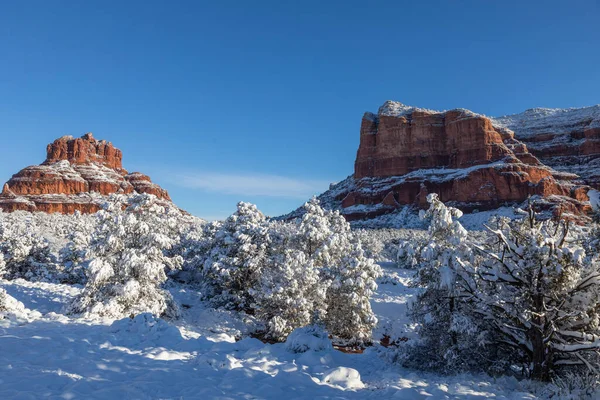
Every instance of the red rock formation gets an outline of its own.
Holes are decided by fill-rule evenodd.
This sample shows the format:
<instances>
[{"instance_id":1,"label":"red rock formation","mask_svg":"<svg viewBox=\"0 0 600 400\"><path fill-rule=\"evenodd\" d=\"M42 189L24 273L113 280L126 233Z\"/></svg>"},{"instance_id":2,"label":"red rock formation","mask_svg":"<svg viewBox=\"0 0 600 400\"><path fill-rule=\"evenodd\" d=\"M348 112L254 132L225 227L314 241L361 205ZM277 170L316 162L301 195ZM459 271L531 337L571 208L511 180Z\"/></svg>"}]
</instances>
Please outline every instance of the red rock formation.
<instances>
[{"instance_id":1,"label":"red rock formation","mask_svg":"<svg viewBox=\"0 0 600 400\"><path fill-rule=\"evenodd\" d=\"M495 130L490 120L465 111L455 110L444 113L438 113L416 110L410 114L396 117L388 115L375 116L371 114L365 114L361 129L361 140L355 164L355 178L383 176L400 176L416 170L442 167L453 168L464 168L500 160L508 156L514 156L513 152L504 144L504 140L513 138Z\"/></svg>"},{"instance_id":2,"label":"red rock formation","mask_svg":"<svg viewBox=\"0 0 600 400\"><path fill-rule=\"evenodd\" d=\"M122 171L122 152L116 148L111 143L104 140L99 141L94 138L92 133L88 133L80 138L74 138L71 136L63 136L47 146L47 156L46 160L43 164L48 165L63 160L69 161L72 165L81 164L101 164L107 167L118 171Z\"/></svg>"},{"instance_id":3,"label":"red rock formation","mask_svg":"<svg viewBox=\"0 0 600 400\"><path fill-rule=\"evenodd\" d=\"M169 196L166 190L163 189L159 186L152 182L149 176L143 174L138 172L134 172L125 176L125 178L132 186L135 191L139 193L145 193L152 194L160 198L169 199Z\"/></svg>"},{"instance_id":4,"label":"red rock formation","mask_svg":"<svg viewBox=\"0 0 600 400\"><path fill-rule=\"evenodd\" d=\"M140 173L129 174L122 166L122 153L109 142L95 140L90 132L79 139L67 136L58 139L47 146L47 159L40 165L27 167L16 174L4 185L0 198L0 209L8 212L18 210L69 213L77 212L90 213L98 211L106 196L115 193L129 194L135 192L152 194L162 199L171 201L167 191L152 183L149 177Z\"/></svg>"},{"instance_id":5,"label":"red rock formation","mask_svg":"<svg viewBox=\"0 0 600 400\"><path fill-rule=\"evenodd\" d=\"M531 152L545 164L555 169L578 174L587 185L600 189L600 105L589 107L565 109L551 109L537 108L528 110L522 113L492 119L495 127L513 130L517 139L525 143Z\"/></svg>"},{"instance_id":6,"label":"red rock formation","mask_svg":"<svg viewBox=\"0 0 600 400\"><path fill-rule=\"evenodd\" d=\"M377 115L368 113L362 118L360 144L355 164L354 185L348 192L340 194L345 215L349 220L386 213L402 205L413 204L424 207L427 193L438 193L442 201L454 203L465 210L497 208L505 203L521 202L534 195L561 199L580 212L586 212L589 208L586 187L576 183L577 175L558 172L544 165L528 151L525 144L515 139L512 131L495 127L490 119L466 110L455 110L444 112L416 109L392 102L386 102Z\"/></svg>"}]
</instances>

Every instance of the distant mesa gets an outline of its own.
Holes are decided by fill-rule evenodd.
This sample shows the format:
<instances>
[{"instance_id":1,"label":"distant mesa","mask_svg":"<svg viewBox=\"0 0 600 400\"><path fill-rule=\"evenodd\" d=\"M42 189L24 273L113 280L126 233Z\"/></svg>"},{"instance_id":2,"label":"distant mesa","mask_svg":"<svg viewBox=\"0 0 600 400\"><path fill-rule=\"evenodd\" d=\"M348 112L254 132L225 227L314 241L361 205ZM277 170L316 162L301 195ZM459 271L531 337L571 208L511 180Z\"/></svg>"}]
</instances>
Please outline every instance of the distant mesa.
<instances>
[{"instance_id":1,"label":"distant mesa","mask_svg":"<svg viewBox=\"0 0 600 400\"><path fill-rule=\"evenodd\" d=\"M438 193L441 200L467 211L494 209L504 205L521 203L531 196L538 198L543 206L557 213L586 214L591 210L587 193L590 188L600 188L600 106L577 109L533 109L520 114L496 118L490 118L465 109L438 111L413 107L394 101L386 101L376 114L368 112L363 115L360 131L360 143L355 162L353 175L320 196L329 208L339 209L348 220L367 219L388 213L408 204L425 208L427 193Z\"/></svg>"},{"instance_id":2,"label":"distant mesa","mask_svg":"<svg viewBox=\"0 0 600 400\"><path fill-rule=\"evenodd\" d=\"M166 190L151 182L148 176L137 172L129 173L122 166L122 152L106 140L96 140L90 132L79 138L63 136L47 146L46 160L42 164L27 167L17 173L4 185L0 198L0 209L6 212L21 210L28 211L56 212L68 214L77 211L84 213L92 213L98 211L108 195L115 193L129 194L134 193L149 193L167 201L171 200Z\"/></svg>"}]
</instances>

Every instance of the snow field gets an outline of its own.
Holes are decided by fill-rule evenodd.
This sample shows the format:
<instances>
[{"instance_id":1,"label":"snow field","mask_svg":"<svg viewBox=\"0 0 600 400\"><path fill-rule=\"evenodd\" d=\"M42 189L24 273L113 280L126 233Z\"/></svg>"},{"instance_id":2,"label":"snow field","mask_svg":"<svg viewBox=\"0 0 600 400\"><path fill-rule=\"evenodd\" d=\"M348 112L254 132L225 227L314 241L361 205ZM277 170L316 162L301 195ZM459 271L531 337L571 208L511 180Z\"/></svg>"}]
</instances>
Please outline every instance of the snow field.
<instances>
[{"instance_id":1,"label":"snow field","mask_svg":"<svg viewBox=\"0 0 600 400\"><path fill-rule=\"evenodd\" d=\"M308 340L307 352L290 351L290 341L307 342L306 333L294 333L288 342L271 345L252 338L243 337L245 324L234 314L206 307L195 294L184 286L175 285L169 289L177 300L189 305L180 320L168 322L146 314L120 320L70 318L63 314L64 306L78 294L79 288L67 285L16 281L0 283L10 296L24 304L30 319L4 320L0 327L0 399L113 399L120 398L143 399L376 399L390 398L407 399L439 398L444 399L535 399L534 395L525 392L527 387L511 378L502 378L495 382L487 376L466 376L446 377L403 369L388 361L386 355L389 350L379 346L369 348L362 354L347 354L334 350L321 339ZM382 284L371 302L380 322L375 334L380 336L398 331L397 335L406 335L408 329L404 309L414 290L405 285L412 272L384 265L384 271L391 276L388 283Z\"/></svg>"}]
</instances>

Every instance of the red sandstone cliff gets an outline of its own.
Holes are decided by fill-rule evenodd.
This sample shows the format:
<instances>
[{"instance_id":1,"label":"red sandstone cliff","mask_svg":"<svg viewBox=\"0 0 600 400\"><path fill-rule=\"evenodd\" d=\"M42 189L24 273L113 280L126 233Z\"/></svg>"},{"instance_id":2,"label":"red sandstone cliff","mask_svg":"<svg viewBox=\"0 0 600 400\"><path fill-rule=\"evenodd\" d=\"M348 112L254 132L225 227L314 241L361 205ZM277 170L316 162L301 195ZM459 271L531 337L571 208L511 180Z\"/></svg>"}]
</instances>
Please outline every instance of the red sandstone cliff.
<instances>
[{"instance_id":1,"label":"red sandstone cliff","mask_svg":"<svg viewBox=\"0 0 600 400\"><path fill-rule=\"evenodd\" d=\"M403 205L424 205L427 193L439 193L441 201L452 203L467 211L475 209L492 209L507 203L521 202L534 195L550 199L554 205L560 205L560 210L575 213L586 212L589 208L587 193L588 187L582 184L577 175L557 171L543 164L529 152L526 145L515 138L511 130L495 126L493 120L463 109L440 112L409 107L396 102L386 102L380 109L378 114L366 113L363 118L353 180L337 197L347 218L354 219L374 216L388 212Z\"/></svg>"},{"instance_id":2,"label":"red sandstone cliff","mask_svg":"<svg viewBox=\"0 0 600 400\"><path fill-rule=\"evenodd\" d=\"M152 182L149 177L140 173L128 173L122 166L122 153L109 142L96 139L89 133L79 138L65 136L56 140L47 146L47 158L41 165L27 167L16 174L4 185L0 198L0 209L11 212L18 210L69 213L77 211L89 213L98 211L106 196L113 193L148 193L170 201L168 192Z\"/></svg>"}]
</instances>

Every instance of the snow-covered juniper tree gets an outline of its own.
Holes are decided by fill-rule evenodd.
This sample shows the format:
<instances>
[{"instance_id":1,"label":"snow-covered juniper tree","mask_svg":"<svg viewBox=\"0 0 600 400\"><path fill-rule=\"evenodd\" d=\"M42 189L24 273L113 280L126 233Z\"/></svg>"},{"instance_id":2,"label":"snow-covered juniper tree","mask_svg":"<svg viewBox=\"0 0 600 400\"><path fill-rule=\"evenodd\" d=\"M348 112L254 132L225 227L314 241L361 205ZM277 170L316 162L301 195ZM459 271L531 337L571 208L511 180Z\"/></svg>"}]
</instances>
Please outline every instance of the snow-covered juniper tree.
<instances>
[{"instance_id":1,"label":"snow-covered juniper tree","mask_svg":"<svg viewBox=\"0 0 600 400\"><path fill-rule=\"evenodd\" d=\"M176 278L182 281L191 282L201 280L202 267L205 256L209 251L216 231L219 225L218 221L209 223L200 219L196 219L185 228L181 233L181 238L179 242L170 252L182 256L182 267Z\"/></svg>"},{"instance_id":2,"label":"snow-covered juniper tree","mask_svg":"<svg viewBox=\"0 0 600 400\"><path fill-rule=\"evenodd\" d=\"M216 304L239 310L249 310L252 303L250 289L256 287L268 260L267 251L270 241L268 224L264 215L253 204L241 202L237 206L237 211L221 224L216 226L214 236L202 265L202 272L207 288L208 294Z\"/></svg>"},{"instance_id":3,"label":"snow-covered juniper tree","mask_svg":"<svg viewBox=\"0 0 600 400\"><path fill-rule=\"evenodd\" d=\"M324 317L325 326L335 336L343 340L348 344L363 344L371 341L372 330L376 325L378 321L371 308L370 299L377 288L376 279L382 274L379 266L375 264L373 260L365 256L360 243L349 243L345 254L342 258L340 263L330 266L328 272L333 280L327 291L327 313Z\"/></svg>"},{"instance_id":4,"label":"snow-covered juniper tree","mask_svg":"<svg viewBox=\"0 0 600 400\"><path fill-rule=\"evenodd\" d=\"M417 250L410 252L418 269L415 278L415 286L422 288L409 310L409 315L418 325L420 341L408 351L407 365L449 372L464 371L481 367L481 350L478 346L482 344L480 323L474 316L472 307L466 300L465 286L470 282L469 271L473 256L466 229L456 220L462 216L461 210L445 206L439 199L437 194L429 194L427 198L430 205L429 210L421 212L421 218L430 220L427 239L422 243L418 243ZM404 244L403 248L408 249L410 245Z\"/></svg>"},{"instance_id":5,"label":"snow-covered juniper tree","mask_svg":"<svg viewBox=\"0 0 600 400\"><path fill-rule=\"evenodd\" d=\"M177 315L177 309L169 293L160 287L166 280L165 268L176 269L181 258L165 256L165 251L171 248L177 240L171 235L179 223L180 211L170 204L159 202L155 196L144 194L128 197L113 195L103 211L97 212L98 226L91 239L89 250L86 257L90 262L86 270L87 283L81 294L70 306L70 312L96 315L109 318L121 318L148 312L158 316L162 315L173 316Z\"/></svg>"},{"instance_id":6,"label":"snow-covered juniper tree","mask_svg":"<svg viewBox=\"0 0 600 400\"><path fill-rule=\"evenodd\" d=\"M51 251L48 240L43 237L32 214L28 213L17 212L12 214L4 215L0 222L0 251L3 255L5 265L3 270L5 278L10 279L22 278L30 280L39 280L52 281L58 274L60 268L55 255Z\"/></svg>"},{"instance_id":7,"label":"snow-covered juniper tree","mask_svg":"<svg viewBox=\"0 0 600 400\"><path fill-rule=\"evenodd\" d=\"M19 302L11 296L2 288L0 288L0 319L4 318L6 314L14 311L18 311L23 308L22 303Z\"/></svg>"},{"instance_id":8,"label":"snow-covered juniper tree","mask_svg":"<svg viewBox=\"0 0 600 400\"><path fill-rule=\"evenodd\" d=\"M596 256L587 256L583 247L571 237L568 222L538 221L532 207L527 211L527 217L519 220L497 219L486 240L480 243L465 239L464 233L454 222L437 198L432 197L433 219L430 234L435 240L424 251L424 262L418 273L418 283L426 289L418 295L411 313L420 324L423 347L421 352L409 353L409 363L416 366L423 363L423 359L435 361L431 366L451 371L463 369L478 369L499 370L520 366L529 377L540 380L552 379L553 375L573 367L584 367L596 375L600 345L600 264ZM435 352L445 356L436 362Z\"/></svg>"},{"instance_id":9,"label":"snow-covered juniper tree","mask_svg":"<svg viewBox=\"0 0 600 400\"><path fill-rule=\"evenodd\" d=\"M345 341L355 343L368 341L376 320L370 307L369 298L376 286L375 280L381 269L370 259L365 257L347 222L337 213L323 210L315 199L305 205L307 211L301 221L289 222L269 221L253 204L239 203L237 211L224 222L205 225L203 234L199 235L195 244L193 239L186 245L193 258L187 265L188 269L196 267L207 297L218 305L244 311L254 316L265 328L265 337L281 341L296 328L315 323L323 323L333 336Z\"/></svg>"},{"instance_id":10,"label":"snow-covered juniper tree","mask_svg":"<svg viewBox=\"0 0 600 400\"><path fill-rule=\"evenodd\" d=\"M359 242L355 238L347 221L336 211L323 210L317 199L313 198L304 206L306 211L299 225L299 245L314 267L319 268L322 278L329 281L326 297L327 313L320 316L327 330L335 337L349 344L358 344L370 341L372 330L377 321L369 302L370 297L377 287L375 282L381 271L378 265L365 256Z\"/></svg>"},{"instance_id":11,"label":"snow-covered juniper tree","mask_svg":"<svg viewBox=\"0 0 600 400\"><path fill-rule=\"evenodd\" d=\"M89 247L91 238L96 226L97 220L91 218L87 215L83 215L79 213L75 213L71 218L70 229L65 235L68 241L59 251L60 262L64 268L64 273L63 282L71 284L85 284L86 280L85 268L86 264L86 254Z\"/></svg>"},{"instance_id":12,"label":"snow-covered juniper tree","mask_svg":"<svg viewBox=\"0 0 600 400\"><path fill-rule=\"evenodd\" d=\"M255 316L266 323L266 337L282 342L295 328L306 326L314 322L317 316L325 314L325 297L328 283L321 278L319 271L303 252L294 249L278 248L282 252L273 252L270 257L268 266L260 276L256 286L249 291L253 298L252 308Z\"/></svg>"},{"instance_id":13,"label":"snow-covered juniper tree","mask_svg":"<svg viewBox=\"0 0 600 400\"><path fill-rule=\"evenodd\" d=\"M504 221L504 225L490 231L492 240L477 249L484 258L476 267L473 277L476 283L471 293L479 315L491 324L498 335L495 340L495 344L508 350L517 357L512 363L521 365L531 378L548 381L557 370L570 366L582 365L597 375L600 344L600 264L597 256L587 257L584 249L569 235L569 222L538 221L531 205L524 220Z\"/></svg>"}]
</instances>

